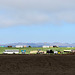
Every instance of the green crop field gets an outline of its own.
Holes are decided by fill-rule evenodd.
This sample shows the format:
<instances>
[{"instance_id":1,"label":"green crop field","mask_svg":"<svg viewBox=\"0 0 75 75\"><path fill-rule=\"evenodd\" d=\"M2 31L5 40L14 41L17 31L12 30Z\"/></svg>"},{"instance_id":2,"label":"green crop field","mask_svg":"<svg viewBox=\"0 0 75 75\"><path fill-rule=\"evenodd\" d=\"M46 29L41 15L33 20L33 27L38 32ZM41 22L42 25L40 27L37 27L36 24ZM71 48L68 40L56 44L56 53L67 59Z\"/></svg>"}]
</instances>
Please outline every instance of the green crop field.
<instances>
[{"instance_id":1,"label":"green crop field","mask_svg":"<svg viewBox=\"0 0 75 75\"><path fill-rule=\"evenodd\" d=\"M25 48L19 48L11 47L13 48L4 47L0 47L0 54L4 54L2 53L6 50L4 49L19 49L21 55L21 50L26 50L26 54L29 54L31 50L32 51L33 51L41 49L43 51L47 51L48 49L52 49L54 52L54 50L63 52L64 53L63 51L66 50L70 50L75 49L75 47L71 48L73 47L70 48L64 47L52 48L45 48L39 47L35 47L27 48L29 47Z\"/></svg>"}]
</instances>

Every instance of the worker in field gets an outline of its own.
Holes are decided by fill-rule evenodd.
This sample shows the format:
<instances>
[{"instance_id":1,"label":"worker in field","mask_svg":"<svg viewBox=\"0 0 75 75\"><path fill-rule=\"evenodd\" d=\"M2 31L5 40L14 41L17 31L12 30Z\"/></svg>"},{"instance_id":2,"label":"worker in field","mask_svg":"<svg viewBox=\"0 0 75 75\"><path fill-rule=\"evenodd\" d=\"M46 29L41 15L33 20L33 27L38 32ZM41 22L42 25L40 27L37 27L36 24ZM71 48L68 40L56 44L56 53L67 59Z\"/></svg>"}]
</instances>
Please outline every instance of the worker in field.
<instances>
[{"instance_id":1,"label":"worker in field","mask_svg":"<svg viewBox=\"0 0 75 75\"><path fill-rule=\"evenodd\" d=\"M62 52L58 51L58 55L59 54Z\"/></svg>"}]
</instances>

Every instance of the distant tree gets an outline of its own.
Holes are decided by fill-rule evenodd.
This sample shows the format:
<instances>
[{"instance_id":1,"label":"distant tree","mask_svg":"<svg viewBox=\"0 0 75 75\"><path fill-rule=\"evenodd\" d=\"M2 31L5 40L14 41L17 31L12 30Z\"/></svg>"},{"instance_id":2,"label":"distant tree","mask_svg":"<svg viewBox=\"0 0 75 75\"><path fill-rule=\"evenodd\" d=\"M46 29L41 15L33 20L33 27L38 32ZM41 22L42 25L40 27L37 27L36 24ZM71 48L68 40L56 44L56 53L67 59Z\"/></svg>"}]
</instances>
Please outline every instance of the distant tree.
<instances>
[{"instance_id":1,"label":"distant tree","mask_svg":"<svg viewBox=\"0 0 75 75\"><path fill-rule=\"evenodd\" d=\"M54 53L53 50L50 50L50 53Z\"/></svg>"},{"instance_id":2,"label":"distant tree","mask_svg":"<svg viewBox=\"0 0 75 75\"><path fill-rule=\"evenodd\" d=\"M53 50L47 50L47 53L54 53Z\"/></svg>"},{"instance_id":3,"label":"distant tree","mask_svg":"<svg viewBox=\"0 0 75 75\"><path fill-rule=\"evenodd\" d=\"M30 48L31 48L31 46L27 46Z\"/></svg>"},{"instance_id":4,"label":"distant tree","mask_svg":"<svg viewBox=\"0 0 75 75\"><path fill-rule=\"evenodd\" d=\"M54 48L58 48L58 46L53 46Z\"/></svg>"}]
</instances>

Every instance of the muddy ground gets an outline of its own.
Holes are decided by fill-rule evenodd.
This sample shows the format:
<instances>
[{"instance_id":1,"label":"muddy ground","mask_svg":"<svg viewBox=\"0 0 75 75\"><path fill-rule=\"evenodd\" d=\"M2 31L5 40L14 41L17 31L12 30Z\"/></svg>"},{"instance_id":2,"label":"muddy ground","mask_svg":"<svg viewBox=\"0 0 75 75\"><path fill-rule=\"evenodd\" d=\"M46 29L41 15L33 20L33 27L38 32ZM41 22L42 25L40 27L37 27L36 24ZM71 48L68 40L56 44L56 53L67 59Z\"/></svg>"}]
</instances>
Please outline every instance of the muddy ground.
<instances>
[{"instance_id":1,"label":"muddy ground","mask_svg":"<svg viewBox=\"0 0 75 75\"><path fill-rule=\"evenodd\" d=\"M75 75L75 55L0 55L0 75Z\"/></svg>"}]
</instances>

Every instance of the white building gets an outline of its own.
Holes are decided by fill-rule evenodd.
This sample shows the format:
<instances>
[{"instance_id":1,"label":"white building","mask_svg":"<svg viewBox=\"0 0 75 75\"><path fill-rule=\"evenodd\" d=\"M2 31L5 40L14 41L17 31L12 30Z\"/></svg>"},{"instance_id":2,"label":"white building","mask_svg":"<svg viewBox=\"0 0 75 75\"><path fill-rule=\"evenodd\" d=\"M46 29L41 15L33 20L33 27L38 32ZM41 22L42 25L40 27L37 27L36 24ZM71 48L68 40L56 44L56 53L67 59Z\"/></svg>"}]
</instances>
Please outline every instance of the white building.
<instances>
[{"instance_id":1,"label":"white building","mask_svg":"<svg viewBox=\"0 0 75 75\"><path fill-rule=\"evenodd\" d=\"M19 48L23 48L23 45L17 45L14 47Z\"/></svg>"},{"instance_id":2,"label":"white building","mask_svg":"<svg viewBox=\"0 0 75 75\"><path fill-rule=\"evenodd\" d=\"M49 46L43 46L43 48L49 48Z\"/></svg>"},{"instance_id":3,"label":"white building","mask_svg":"<svg viewBox=\"0 0 75 75\"><path fill-rule=\"evenodd\" d=\"M2 53L5 54L15 54L13 53L18 54L19 54L19 49L8 49L10 50L6 50Z\"/></svg>"}]
</instances>

